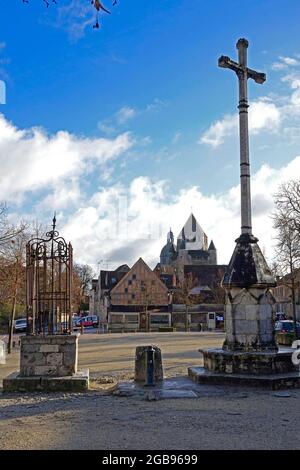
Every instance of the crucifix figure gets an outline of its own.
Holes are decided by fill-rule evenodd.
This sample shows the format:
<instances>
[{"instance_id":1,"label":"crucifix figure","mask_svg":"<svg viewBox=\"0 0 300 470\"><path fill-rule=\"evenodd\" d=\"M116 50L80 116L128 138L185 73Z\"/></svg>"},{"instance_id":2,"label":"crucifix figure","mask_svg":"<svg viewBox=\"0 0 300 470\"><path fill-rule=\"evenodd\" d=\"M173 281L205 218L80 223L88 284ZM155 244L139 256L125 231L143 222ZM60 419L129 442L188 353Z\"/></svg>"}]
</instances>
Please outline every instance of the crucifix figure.
<instances>
[{"instance_id":1,"label":"crucifix figure","mask_svg":"<svg viewBox=\"0 0 300 470\"><path fill-rule=\"evenodd\" d=\"M242 234L252 235L251 201L250 178L249 145L248 120L248 78L253 79L256 83L263 84L266 79L266 75L255 71L247 67L247 51L249 44L246 39L239 39L236 46L238 50L238 63L225 56L220 56L218 63L219 67L231 69L236 73L239 81L239 107L240 144L241 192L241 226Z\"/></svg>"}]
</instances>

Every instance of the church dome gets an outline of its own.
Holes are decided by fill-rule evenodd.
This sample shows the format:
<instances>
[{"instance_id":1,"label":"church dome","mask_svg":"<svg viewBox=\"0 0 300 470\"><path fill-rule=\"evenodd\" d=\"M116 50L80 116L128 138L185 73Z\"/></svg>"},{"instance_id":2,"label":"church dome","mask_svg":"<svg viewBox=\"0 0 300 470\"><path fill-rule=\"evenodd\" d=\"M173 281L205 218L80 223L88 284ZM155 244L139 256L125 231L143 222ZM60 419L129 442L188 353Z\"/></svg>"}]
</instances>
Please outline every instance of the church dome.
<instances>
[{"instance_id":1,"label":"church dome","mask_svg":"<svg viewBox=\"0 0 300 470\"><path fill-rule=\"evenodd\" d=\"M175 245L171 243L168 242L162 249L160 255L161 258L169 257L170 255L172 256L176 254L176 252Z\"/></svg>"},{"instance_id":2,"label":"church dome","mask_svg":"<svg viewBox=\"0 0 300 470\"><path fill-rule=\"evenodd\" d=\"M166 244L162 249L160 255L160 261L161 265L168 265L172 263L176 258L177 252L176 253L176 248L174 242L174 237L172 232L171 229L168 235L168 239Z\"/></svg>"}]
</instances>

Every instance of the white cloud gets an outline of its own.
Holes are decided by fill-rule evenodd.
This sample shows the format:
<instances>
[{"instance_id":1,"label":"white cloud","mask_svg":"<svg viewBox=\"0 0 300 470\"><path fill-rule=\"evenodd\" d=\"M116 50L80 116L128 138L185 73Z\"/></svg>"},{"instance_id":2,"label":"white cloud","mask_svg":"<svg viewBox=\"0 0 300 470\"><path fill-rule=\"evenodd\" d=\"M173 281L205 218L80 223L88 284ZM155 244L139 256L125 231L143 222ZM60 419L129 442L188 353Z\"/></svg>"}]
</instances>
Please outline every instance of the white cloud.
<instances>
[{"instance_id":1,"label":"white cloud","mask_svg":"<svg viewBox=\"0 0 300 470\"><path fill-rule=\"evenodd\" d=\"M280 114L280 109L276 105L267 98L254 101L249 109L249 129L250 133L255 134L263 130L273 131L279 127L281 117ZM222 144L227 137L237 134L238 130L238 114L233 115L225 115L222 119L217 121L210 126L208 130L204 132L200 138L199 143L209 145L215 148Z\"/></svg>"},{"instance_id":2,"label":"white cloud","mask_svg":"<svg viewBox=\"0 0 300 470\"><path fill-rule=\"evenodd\" d=\"M133 264L136 259L141 256L154 267L159 260L160 251L166 240L166 234L171 226L176 237L188 217L192 204L194 213L209 239L213 239L218 250L219 263L228 263L234 248L234 241L240 233L240 189L238 185L231 188L221 194L204 195L199 187L185 188L170 197L168 185L165 181L153 181L146 177L139 177L134 179L128 187L118 184L96 193L70 216L62 231L64 236L72 241L76 260L96 265L99 260L107 260L111 269L123 263ZM274 233L270 216L273 209L273 196L282 182L300 174L300 156L279 169L275 169L265 164L252 178L253 232L260 240L260 245L270 259L273 255Z\"/></svg>"},{"instance_id":3,"label":"white cloud","mask_svg":"<svg viewBox=\"0 0 300 470\"><path fill-rule=\"evenodd\" d=\"M158 111L163 108L166 108L168 105L169 104L165 101L158 98L156 98L144 108L146 112L153 111Z\"/></svg>"},{"instance_id":4,"label":"white cloud","mask_svg":"<svg viewBox=\"0 0 300 470\"><path fill-rule=\"evenodd\" d=\"M281 117L280 114L280 109L276 105L276 104L266 99L262 99L253 103L249 113L249 129L253 134L257 133L262 130L267 130L271 131L279 127Z\"/></svg>"},{"instance_id":5,"label":"white cloud","mask_svg":"<svg viewBox=\"0 0 300 470\"><path fill-rule=\"evenodd\" d=\"M80 187L80 183L78 178L71 178L66 181L58 181L55 185L52 192L48 193L36 206L36 210L40 211L43 210L50 211L48 210L54 211L58 209L61 210L72 207L79 204L82 197Z\"/></svg>"},{"instance_id":6,"label":"white cloud","mask_svg":"<svg viewBox=\"0 0 300 470\"><path fill-rule=\"evenodd\" d=\"M126 106L124 107L122 107L116 114L116 118L118 122L118 123L123 124L127 122L129 120L135 117L137 113L137 111L133 108Z\"/></svg>"},{"instance_id":7,"label":"white cloud","mask_svg":"<svg viewBox=\"0 0 300 470\"><path fill-rule=\"evenodd\" d=\"M174 134L174 135L171 142L173 145L177 144L180 139L182 136L182 132L178 131Z\"/></svg>"},{"instance_id":8,"label":"white cloud","mask_svg":"<svg viewBox=\"0 0 300 470\"><path fill-rule=\"evenodd\" d=\"M299 60L296 59L291 57L285 56L280 56L279 59L279 61L272 64L272 69L275 70L279 71L284 70L290 67L296 67L300 64Z\"/></svg>"},{"instance_id":9,"label":"white cloud","mask_svg":"<svg viewBox=\"0 0 300 470\"><path fill-rule=\"evenodd\" d=\"M287 118L289 118L293 123L293 119L299 117L300 113L300 77L299 73L293 73L286 75L281 79L283 83L287 83L290 88L293 91L284 104L282 108L282 114ZM298 132L299 134L299 129Z\"/></svg>"},{"instance_id":10,"label":"white cloud","mask_svg":"<svg viewBox=\"0 0 300 470\"><path fill-rule=\"evenodd\" d=\"M68 179L86 175L97 166L102 167L122 154L134 144L128 133L122 134L113 139L79 137L64 131L60 131L53 135L48 135L42 128L34 128L26 130L17 129L14 125L7 121L4 116L0 114L0 163L1 167L0 184L0 198L10 201L23 196L26 192L43 189L49 191L59 183Z\"/></svg>"},{"instance_id":11,"label":"white cloud","mask_svg":"<svg viewBox=\"0 0 300 470\"><path fill-rule=\"evenodd\" d=\"M69 35L69 39L73 42L75 42L84 36L87 27L92 28L92 25L95 24L95 18L94 9L87 3L83 3L82 0L71 0L65 5L59 6L57 10L57 16L56 21L53 25L66 31Z\"/></svg>"},{"instance_id":12,"label":"white cloud","mask_svg":"<svg viewBox=\"0 0 300 470\"><path fill-rule=\"evenodd\" d=\"M111 135L118 131L118 127L125 125L129 121L134 118L139 114L138 110L132 107L124 106L121 108L110 117L98 122L98 129L102 132L107 135Z\"/></svg>"},{"instance_id":13,"label":"white cloud","mask_svg":"<svg viewBox=\"0 0 300 470\"><path fill-rule=\"evenodd\" d=\"M169 105L165 101L155 98L153 101L142 108L135 108L127 105L122 107L111 116L98 122L98 129L102 132L107 135L111 135L116 132L120 126L124 126L129 121L139 116L143 115L147 113L159 112L163 108L167 107Z\"/></svg>"}]
</instances>

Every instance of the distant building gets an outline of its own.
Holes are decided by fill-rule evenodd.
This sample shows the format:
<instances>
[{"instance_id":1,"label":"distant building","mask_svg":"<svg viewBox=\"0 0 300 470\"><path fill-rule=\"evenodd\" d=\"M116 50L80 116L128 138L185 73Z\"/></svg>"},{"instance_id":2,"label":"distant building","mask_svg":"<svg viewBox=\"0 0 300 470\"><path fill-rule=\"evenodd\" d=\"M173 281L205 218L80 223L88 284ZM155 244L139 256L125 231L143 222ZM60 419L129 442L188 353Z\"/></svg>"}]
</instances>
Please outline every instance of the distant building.
<instances>
[{"instance_id":1,"label":"distant building","mask_svg":"<svg viewBox=\"0 0 300 470\"><path fill-rule=\"evenodd\" d=\"M166 286L143 260L144 259L140 258L110 292L110 303L108 317L109 326L111 330L122 329L127 330L146 331L155 329L162 325L169 325L171 321L170 308L169 309L170 299L169 292Z\"/></svg>"},{"instance_id":2,"label":"distant building","mask_svg":"<svg viewBox=\"0 0 300 470\"><path fill-rule=\"evenodd\" d=\"M180 282L177 289L173 292L172 321L173 325L180 329L184 328L187 322L190 330L198 330L201 328L207 328L211 329L218 328L223 328L225 316L225 292L221 285L222 279L224 275L226 267L225 265L186 265L184 268L184 280ZM188 321L185 317L188 310Z\"/></svg>"},{"instance_id":3,"label":"distant building","mask_svg":"<svg viewBox=\"0 0 300 470\"><path fill-rule=\"evenodd\" d=\"M171 322L170 304L171 300L170 292L167 286L153 270L140 258L130 269L128 265L122 265L114 271L100 271L99 279L93 280L92 288L90 294L90 312L99 316L100 323L106 323L111 331L146 331L149 329L157 329L163 325L169 326Z\"/></svg>"},{"instance_id":4,"label":"distant building","mask_svg":"<svg viewBox=\"0 0 300 470\"><path fill-rule=\"evenodd\" d=\"M98 279L92 281L92 288L90 292L90 313L98 316L101 323L106 323L108 319L108 311L110 303L110 292L124 276L130 270L129 265L125 264L120 266L115 270L101 270Z\"/></svg>"},{"instance_id":5,"label":"distant building","mask_svg":"<svg viewBox=\"0 0 300 470\"><path fill-rule=\"evenodd\" d=\"M180 232L175 245L173 231L169 231L166 244L162 249L160 255L160 262L153 270L140 258L131 268L127 265L122 265L114 271L100 271L99 278L93 282L90 298L90 312L98 315L101 323L108 323L110 331L141 331L154 330L163 325L171 325L182 330L186 325L186 313L188 304L190 328L198 330L200 325L213 328L213 322L208 319L214 317L215 326L221 325L224 319L224 290L220 287L226 266L217 264L217 250L212 240L208 246L208 238L192 213Z\"/></svg>"},{"instance_id":6,"label":"distant building","mask_svg":"<svg viewBox=\"0 0 300 470\"><path fill-rule=\"evenodd\" d=\"M217 265L217 250L212 240L208 247L208 238L192 213L178 235L176 246L175 244L173 232L170 230L167 237L167 243L162 249L160 255L160 270L168 272L170 267L175 268L178 278L182 280L184 275L184 271L183 267L186 265Z\"/></svg>"},{"instance_id":7,"label":"distant building","mask_svg":"<svg viewBox=\"0 0 300 470\"><path fill-rule=\"evenodd\" d=\"M213 241L208 244L208 237L192 213L179 233L175 244L173 232L170 230L167 236L167 243L162 249L160 255L160 262L154 270L159 273L160 277L168 286L172 294L172 323L181 329L186 321L186 304L189 303L189 324L191 329L198 329L200 324L207 327L209 316L214 316L217 325L221 325L224 319L224 311L225 291L220 287L226 266L217 264L217 250Z\"/></svg>"},{"instance_id":8,"label":"distant building","mask_svg":"<svg viewBox=\"0 0 300 470\"><path fill-rule=\"evenodd\" d=\"M285 313L287 318L292 319L293 317L292 299L291 280L290 276L287 275L282 277L277 277L277 286L273 290L274 296L276 300L276 311L279 313ZM296 317L299 322L300 320L300 269L297 269L295 277L295 299Z\"/></svg>"}]
</instances>

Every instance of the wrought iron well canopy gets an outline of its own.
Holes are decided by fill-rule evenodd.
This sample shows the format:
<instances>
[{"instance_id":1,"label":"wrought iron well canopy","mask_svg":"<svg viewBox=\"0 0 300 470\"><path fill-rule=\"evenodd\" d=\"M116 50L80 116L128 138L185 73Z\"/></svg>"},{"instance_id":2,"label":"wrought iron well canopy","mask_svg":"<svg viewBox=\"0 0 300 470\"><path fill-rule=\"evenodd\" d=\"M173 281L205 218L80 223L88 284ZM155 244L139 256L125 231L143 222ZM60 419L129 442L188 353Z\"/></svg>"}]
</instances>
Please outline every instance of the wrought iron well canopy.
<instances>
[{"instance_id":1,"label":"wrought iron well canopy","mask_svg":"<svg viewBox=\"0 0 300 470\"><path fill-rule=\"evenodd\" d=\"M54 214L52 230L46 233L46 238L33 238L27 243L26 250L26 283L27 327L27 335L67 334L72 332L72 284L73 252L72 245L66 242L56 229L56 217Z\"/></svg>"}]
</instances>

